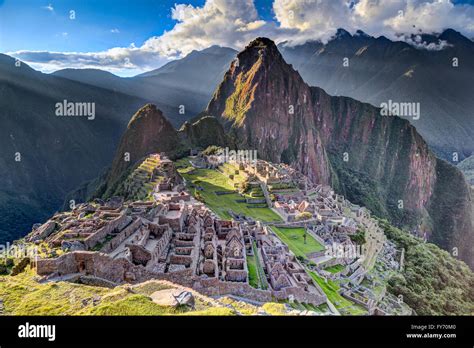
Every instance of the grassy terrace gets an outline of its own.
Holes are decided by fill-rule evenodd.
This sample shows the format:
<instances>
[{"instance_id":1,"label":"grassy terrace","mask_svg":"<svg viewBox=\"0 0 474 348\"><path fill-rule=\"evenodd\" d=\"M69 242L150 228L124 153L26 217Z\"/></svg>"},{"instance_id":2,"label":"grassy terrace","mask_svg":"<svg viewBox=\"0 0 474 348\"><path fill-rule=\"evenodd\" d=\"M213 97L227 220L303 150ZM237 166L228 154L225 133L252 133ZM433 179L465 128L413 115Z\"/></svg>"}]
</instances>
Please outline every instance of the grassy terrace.
<instances>
[{"instance_id":1,"label":"grassy terrace","mask_svg":"<svg viewBox=\"0 0 474 348\"><path fill-rule=\"evenodd\" d=\"M292 303L286 301L283 303L286 303L292 308L303 311L308 310L313 311L319 313L325 313L329 312L329 309L326 303L320 304L322 305L317 306L310 304L304 303L300 303L296 301Z\"/></svg>"},{"instance_id":2,"label":"grassy terrace","mask_svg":"<svg viewBox=\"0 0 474 348\"><path fill-rule=\"evenodd\" d=\"M307 254L314 252L323 251L325 250L324 246L322 245L308 233L306 235L306 245L304 242L304 228L290 228L272 227L272 229L283 242L287 244L291 251L297 256L307 258Z\"/></svg>"},{"instance_id":3,"label":"grassy terrace","mask_svg":"<svg viewBox=\"0 0 474 348\"><path fill-rule=\"evenodd\" d=\"M304 232L304 228L284 228L272 227L273 230L277 235L290 249L296 256L300 256L306 259L308 253L324 250L324 246L315 240L311 235L307 234L307 241L305 245L303 237ZM328 278L327 282L313 271L307 271L308 273L325 293L329 300L342 314L357 315L364 315L368 313L364 308L341 296L338 291L339 289L339 285ZM336 273L342 269L342 266L336 265L325 270Z\"/></svg>"},{"instance_id":4,"label":"grassy terrace","mask_svg":"<svg viewBox=\"0 0 474 348\"><path fill-rule=\"evenodd\" d=\"M254 252L254 256L247 256L247 261L249 276L249 283L253 288L268 289L268 284L266 278L265 273L261 265L258 254L257 247L255 241L252 241L252 247Z\"/></svg>"},{"instance_id":5,"label":"grassy terrace","mask_svg":"<svg viewBox=\"0 0 474 348\"><path fill-rule=\"evenodd\" d=\"M327 271L334 274L341 272L344 268L345 267L339 264L338 265L330 266L326 268L325 267L325 271Z\"/></svg>"},{"instance_id":6,"label":"grassy terrace","mask_svg":"<svg viewBox=\"0 0 474 348\"><path fill-rule=\"evenodd\" d=\"M248 217L265 222L280 222L281 218L273 211L267 207L256 207L252 208L250 204L238 201L251 197L241 195L235 192L232 181L226 176L217 170L205 169L194 169L189 163L186 158L177 162L178 171L187 181L188 188L194 197L202 201L222 219L231 219L230 210L238 214L242 214ZM229 192L229 194L217 195L216 192Z\"/></svg>"},{"instance_id":7,"label":"grassy terrace","mask_svg":"<svg viewBox=\"0 0 474 348\"><path fill-rule=\"evenodd\" d=\"M261 287L260 286L260 279L257 268L257 264L255 256L247 256L247 265L248 271L249 283L252 287L257 288Z\"/></svg>"},{"instance_id":8,"label":"grassy terrace","mask_svg":"<svg viewBox=\"0 0 474 348\"><path fill-rule=\"evenodd\" d=\"M338 293L339 288L338 284L329 279L326 281L321 277L314 272L309 271L310 276L314 279L324 292L328 298L331 303L343 314L347 313L351 315L363 315L368 314L366 310L360 306L345 298Z\"/></svg>"}]
</instances>

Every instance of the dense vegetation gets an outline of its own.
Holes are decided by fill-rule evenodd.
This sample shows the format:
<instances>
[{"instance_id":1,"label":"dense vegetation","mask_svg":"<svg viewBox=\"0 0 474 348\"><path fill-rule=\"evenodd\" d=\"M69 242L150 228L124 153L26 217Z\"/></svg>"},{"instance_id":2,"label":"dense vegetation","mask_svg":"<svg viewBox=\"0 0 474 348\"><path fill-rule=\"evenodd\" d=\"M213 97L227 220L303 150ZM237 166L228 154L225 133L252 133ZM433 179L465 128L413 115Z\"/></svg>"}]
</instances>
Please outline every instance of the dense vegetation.
<instances>
[{"instance_id":1,"label":"dense vegetation","mask_svg":"<svg viewBox=\"0 0 474 348\"><path fill-rule=\"evenodd\" d=\"M358 245L362 245L366 243L365 230L358 230L356 234L350 235L350 239Z\"/></svg>"},{"instance_id":2,"label":"dense vegetation","mask_svg":"<svg viewBox=\"0 0 474 348\"><path fill-rule=\"evenodd\" d=\"M472 315L474 311L474 274L465 263L454 258L449 253L430 243L426 243L392 226L385 220L380 220L380 225L384 229L386 236L396 244L398 248L405 248L405 260L403 272L391 278L388 284L388 290L396 296L403 295L403 301L416 311L418 315Z\"/></svg>"}]
</instances>

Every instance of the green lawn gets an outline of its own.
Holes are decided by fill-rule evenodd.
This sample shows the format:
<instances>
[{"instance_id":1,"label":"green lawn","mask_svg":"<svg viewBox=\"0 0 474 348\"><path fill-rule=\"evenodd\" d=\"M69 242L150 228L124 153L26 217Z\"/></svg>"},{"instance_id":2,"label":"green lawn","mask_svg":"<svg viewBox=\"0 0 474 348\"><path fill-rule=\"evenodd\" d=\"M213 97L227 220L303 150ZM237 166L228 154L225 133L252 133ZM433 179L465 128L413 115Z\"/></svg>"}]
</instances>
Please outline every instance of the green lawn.
<instances>
[{"instance_id":1,"label":"green lawn","mask_svg":"<svg viewBox=\"0 0 474 348\"><path fill-rule=\"evenodd\" d=\"M305 245L303 236L305 232L303 228L290 228L272 227L272 229L284 243L286 243L292 252L297 256L301 256L306 258L309 253L321 251L325 250L324 246L317 241L307 232L306 243Z\"/></svg>"},{"instance_id":2,"label":"green lawn","mask_svg":"<svg viewBox=\"0 0 474 348\"><path fill-rule=\"evenodd\" d=\"M268 289L268 285L265 273L262 267L262 265L259 259L258 250L257 246L255 241L252 241L252 246L256 263L256 267L259 279L260 287L261 288L265 290Z\"/></svg>"},{"instance_id":3,"label":"green lawn","mask_svg":"<svg viewBox=\"0 0 474 348\"><path fill-rule=\"evenodd\" d=\"M204 203L220 217L224 219L232 219L228 211L231 210L236 213L243 214L248 217L265 222L278 222L282 221L278 215L268 207L262 208L249 208L247 203L238 203L237 200L241 200L245 198L237 193L218 195L215 192L223 191L230 192L234 191L233 183L224 175L217 170L205 169L194 169L185 166L183 162L179 162L180 165L178 170L187 181L188 188L194 196L198 195L203 199ZM197 190L198 186L203 188L203 191ZM194 188L190 187L192 185L196 186Z\"/></svg>"},{"instance_id":4,"label":"green lawn","mask_svg":"<svg viewBox=\"0 0 474 348\"><path fill-rule=\"evenodd\" d=\"M327 271L334 274L338 273L344 269L344 266L343 266L339 264L336 265L327 267L326 269L325 267L325 271Z\"/></svg>"},{"instance_id":5,"label":"green lawn","mask_svg":"<svg viewBox=\"0 0 474 348\"><path fill-rule=\"evenodd\" d=\"M338 293L339 287L336 283L329 279L325 283L325 280L314 272L308 271L310 275L316 282L320 287L326 295L328 299L336 308L342 312L347 312L352 315L361 315L368 314L366 310L360 306L345 298Z\"/></svg>"},{"instance_id":6,"label":"green lawn","mask_svg":"<svg viewBox=\"0 0 474 348\"><path fill-rule=\"evenodd\" d=\"M257 269L257 266L255 256L248 256L247 254L247 265L248 271L249 283L252 287L257 288L261 287L260 286L260 281Z\"/></svg>"}]
</instances>

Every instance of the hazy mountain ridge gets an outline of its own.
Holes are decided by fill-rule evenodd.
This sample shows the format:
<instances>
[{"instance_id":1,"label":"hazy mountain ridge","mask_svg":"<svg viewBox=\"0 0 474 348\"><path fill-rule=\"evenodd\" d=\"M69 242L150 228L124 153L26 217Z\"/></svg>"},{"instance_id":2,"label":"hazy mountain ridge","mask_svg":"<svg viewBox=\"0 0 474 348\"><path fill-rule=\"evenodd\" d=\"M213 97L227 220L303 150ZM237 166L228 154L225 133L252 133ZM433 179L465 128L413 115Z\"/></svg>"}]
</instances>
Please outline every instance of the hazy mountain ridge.
<instances>
[{"instance_id":1,"label":"hazy mountain ridge","mask_svg":"<svg viewBox=\"0 0 474 348\"><path fill-rule=\"evenodd\" d=\"M214 46L204 50L192 52L184 58L170 62L162 67L149 72L128 78L123 78L104 71L93 69L67 69L56 71L54 75L116 91L141 98L158 106L168 118L175 128L179 128L185 121L194 117L204 109L215 88L228 68L230 62L235 56L237 52L233 49ZM181 105L185 108L180 110Z\"/></svg>"},{"instance_id":2,"label":"hazy mountain ridge","mask_svg":"<svg viewBox=\"0 0 474 348\"><path fill-rule=\"evenodd\" d=\"M438 35L420 35L425 47L431 43L447 42L442 49L427 49L416 47L405 42L393 42L382 36L377 38L371 37L360 31L353 35L343 30L339 30L335 38L326 44L319 42L311 42L293 47L280 43L279 48L286 61L295 67L308 84L324 88L329 94L347 96L379 106L383 102L390 100L402 102L419 102L421 106L421 116L419 120L410 120L430 146L445 158L451 160L453 152L458 152L461 158L468 156L474 151L474 118L470 117L474 104L472 98L474 87L469 81L474 80L474 43L454 30L449 29ZM453 58L457 58L459 67L453 67ZM343 58L348 58L348 67L343 66Z\"/></svg>"},{"instance_id":3,"label":"hazy mountain ridge","mask_svg":"<svg viewBox=\"0 0 474 348\"><path fill-rule=\"evenodd\" d=\"M124 126L133 110L143 104L143 100L137 98L38 72L23 64L17 68L13 58L0 54L0 124L0 148L2 149L0 159L0 206L2 226L0 230L0 242L10 241L28 233L33 223L40 222L60 207L66 193L85 181L94 178L110 160ZM95 119L90 121L85 117L56 117L55 112L55 104L62 101L96 102Z\"/></svg>"}]
</instances>

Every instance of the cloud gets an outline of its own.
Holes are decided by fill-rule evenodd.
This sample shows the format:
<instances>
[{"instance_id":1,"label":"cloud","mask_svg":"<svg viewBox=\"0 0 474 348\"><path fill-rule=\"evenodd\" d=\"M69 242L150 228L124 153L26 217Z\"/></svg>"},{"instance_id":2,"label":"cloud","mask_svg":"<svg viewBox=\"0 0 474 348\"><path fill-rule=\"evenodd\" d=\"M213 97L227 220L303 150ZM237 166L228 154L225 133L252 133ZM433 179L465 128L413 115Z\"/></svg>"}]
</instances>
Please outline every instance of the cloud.
<instances>
[{"instance_id":1,"label":"cloud","mask_svg":"<svg viewBox=\"0 0 474 348\"><path fill-rule=\"evenodd\" d=\"M114 28L110 30L111 33L115 33L116 34L120 33L120 30L116 28Z\"/></svg>"},{"instance_id":2,"label":"cloud","mask_svg":"<svg viewBox=\"0 0 474 348\"><path fill-rule=\"evenodd\" d=\"M296 43L300 43L309 39L326 41L335 33L338 28L354 27L351 23L351 6L352 2L347 0L333 0L329 1L319 0L306 0L302 1L294 0L275 0L273 4L273 9L275 13L276 19L279 22L282 29L296 29L297 31L290 40Z\"/></svg>"},{"instance_id":3,"label":"cloud","mask_svg":"<svg viewBox=\"0 0 474 348\"><path fill-rule=\"evenodd\" d=\"M364 26L363 29L369 33L375 35L379 32L390 38L395 38L401 34L434 33L442 32L444 29L451 28L461 32L469 37L474 34L474 6L465 4L461 5L455 5L451 0L429 0L425 1L417 0L393 0L388 2L379 0L361 0L355 7L355 25Z\"/></svg>"},{"instance_id":4,"label":"cloud","mask_svg":"<svg viewBox=\"0 0 474 348\"><path fill-rule=\"evenodd\" d=\"M460 4L456 5L450 0L333 0L329 1L321 0L275 0L273 6L276 18L283 28L297 28L299 32L296 41L301 41L301 37L317 39L324 41L331 37L336 32L337 28L344 28L349 31L354 32L359 29L371 35L376 36L384 35L391 39L401 39L410 34L427 33L439 33L448 28L452 28L470 37L474 34L474 5Z\"/></svg>"},{"instance_id":5,"label":"cloud","mask_svg":"<svg viewBox=\"0 0 474 348\"><path fill-rule=\"evenodd\" d=\"M238 48L242 48L251 40L260 35L274 36L279 34L275 23L261 20L255 7L253 0L207 0L203 7L181 4L177 4L172 10L171 17L178 22L173 29L158 37L150 38L143 46L148 49L155 50L168 57L179 57L192 51L206 48L212 45L218 45Z\"/></svg>"},{"instance_id":6,"label":"cloud","mask_svg":"<svg viewBox=\"0 0 474 348\"><path fill-rule=\"evenodd\" d=\"M101 52L89 53L67 52L62 53L21 51L12 53L16 58L45 67L91 67L112 70L146 70L155 68L170 60L184 56L194 50L200 50L213 45L218 45L241 49L251 40L259 36L269 37L278 42L287 41L291 44L298 44L310 40L328 41L340 27L354 33L358 28L370 35L377 36L383 35L394 40L404 40L416 47L435 50L443 49L450 44L445 42L431 43L418 42L415 36L421 33L438 33L450 27L469 37L474 37L474 6L466 4L455 4L450 0L273 0L274 20L264 20L260 17L253 0L206 0L203 6L195 6L187 4L175 4L171 11L171 18L177 22L172 29L159 36L149 38L139 47L118 47ZM119 29L111 29L111 33L118 33Z\"/></svg>"},{"instance_id":7,"label":"cloud","mask_svg":"<svg viewBox=\"0 0 474 348\"><path fill-rule=\"evenodd\" d=\"M48 6L43 6L42 8L51 12L54 12L54 7L50 4L46 5Z\"/></svg>"},{"instance_id":8,"label":"cloud","mask_svg":"<svg viewBox=\"0 0 474 348\"><path fill-rule=\"evenodd\" d=\"M149 70L161 66L169 61L169 59L160 55L159 53L145 50L136 47L132 44L130 47L124 48L117 47L101 52L90 52L86 53L80 52L60 52L38 51L19 51L9 54L19 59L32 65L33 67L42 71L49 72L66 68L95 68L117 73L122 73L127 70L138 72Z\"/></svg>"},{"instance_id":9,"label":"cloud","mask_svg":"<svg viewBox=\"0 0 474 348\"><path fill-rule=\"evenodd\" d=\"M413 35L409 37L406 37L404 41L417 48L422 49L433 51L439 51L451 46L453 45L449 43L445 40L438 40L438 42L429 42L423 41L421 36L419 35Z\"/></svg>"}]
</instances>

